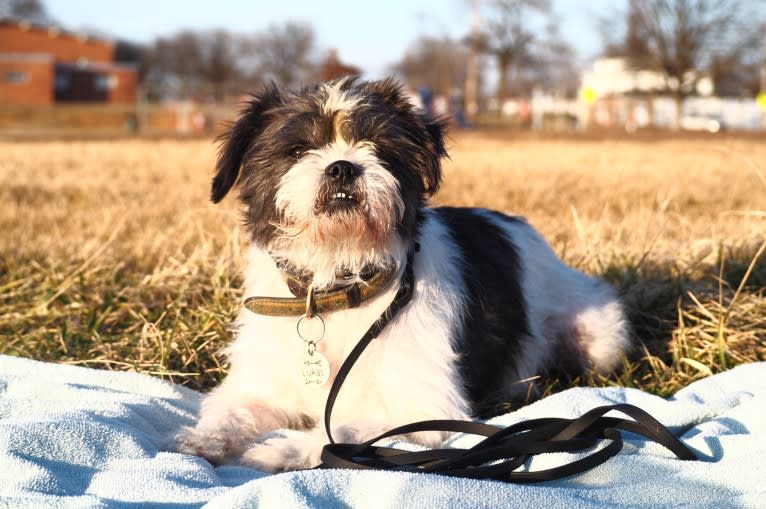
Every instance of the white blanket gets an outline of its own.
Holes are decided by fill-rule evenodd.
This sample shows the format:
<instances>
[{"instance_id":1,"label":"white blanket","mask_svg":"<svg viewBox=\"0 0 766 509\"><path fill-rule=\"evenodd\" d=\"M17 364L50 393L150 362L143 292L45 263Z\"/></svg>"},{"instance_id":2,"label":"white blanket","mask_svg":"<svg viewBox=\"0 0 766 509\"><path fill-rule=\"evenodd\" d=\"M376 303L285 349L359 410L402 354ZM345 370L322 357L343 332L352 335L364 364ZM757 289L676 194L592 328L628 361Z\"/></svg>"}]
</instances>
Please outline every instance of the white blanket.
<instances>
[{"instance_id":1,"label":"white blanket","mask_svg":"<svg viewBox=\"0 0 766 509\"><path fill-rule=\"evenodd\" d=\"M320 470L271 475L240 467L213 467L203 459L163 450L163 440L182 425L192 425L201 395L146 375L86 369L0 355L0 507L317 507L494 507L570 508L575 507L766 507L766 363L748 364L694 383L667 400L628 388L574 388L490 421L501 426L536 417L575 417L598 405L626 402L643 408L666 425L699 455L701 462L680 461L662 447L627 432L624 450L606 463L586 473L562 480L530 485L442 477L437 475L360 471ZM531 467L539 470L573 458L552 454L533 459ZM479 439L458 435L448 442L464 448Z\"/></svg>"}]
</instances>

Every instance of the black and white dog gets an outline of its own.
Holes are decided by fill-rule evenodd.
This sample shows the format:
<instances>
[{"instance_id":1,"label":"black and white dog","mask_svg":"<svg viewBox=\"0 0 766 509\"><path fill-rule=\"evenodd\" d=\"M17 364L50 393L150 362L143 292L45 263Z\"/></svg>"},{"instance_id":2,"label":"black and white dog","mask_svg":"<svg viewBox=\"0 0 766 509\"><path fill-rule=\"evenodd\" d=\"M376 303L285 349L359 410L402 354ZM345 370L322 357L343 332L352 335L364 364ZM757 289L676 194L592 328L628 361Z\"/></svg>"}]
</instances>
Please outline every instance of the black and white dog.
<instances>
[{"instance_id":1,"label":"black and white dog","mask_svg":"<svg viewBox=\"0 0 766 509\"><path fill-rule=\"evenodd\" d=\"M393 80L369 82L347 79L290 92L268 87L252 97L220 149L211 200L218 203L236 184L245 207L245 227L251 240L244 296L294 297L284 273L303 275L318 295L344 285L365 285L368 275L394 266L388 285L370 299L324 314L325 334L313 345L327 362L330 379L362 335L391 303L407 258L417 242L420 248L414 255L415 290L411 301L370 345L351 372L337 400L333 416L334 434L342 442L361 442L396 426L425 419L469 419L481 407L494 401L513 399L528 389L518 381L552 372L576 375L586 369L613 370L629 345L629 334L620 301L610 286L565 266L536 231L522 219L483 209L429 208L425 201L440 187L442 158L446 156L443 123L420 114ZM199 422L179 436L179 450L203 456L215 463L240 463L270 472L316 466L326 438L321 419L330 383L311 383L301 376L300 365L308 347L296 330L299 316L274 316L242 310L236 324L236 338L227 351L231 365L227 379L203 400ZM431 448L445 438L439 431L415 434L412 439ZM304 432L270 433L283 428Z\"/></svg>"}]
</instances>

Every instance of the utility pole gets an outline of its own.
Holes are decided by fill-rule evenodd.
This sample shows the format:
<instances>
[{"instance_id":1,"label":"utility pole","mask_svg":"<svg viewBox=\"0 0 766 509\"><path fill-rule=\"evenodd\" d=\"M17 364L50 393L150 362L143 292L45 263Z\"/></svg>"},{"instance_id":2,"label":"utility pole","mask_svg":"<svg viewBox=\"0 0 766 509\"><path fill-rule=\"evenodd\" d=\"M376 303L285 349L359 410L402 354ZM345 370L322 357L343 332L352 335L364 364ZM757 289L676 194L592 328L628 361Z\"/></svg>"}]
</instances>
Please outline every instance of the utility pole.
<instances>
[{"instance_id":1,"label":"utility pole","mask_svg":"<svg viewBox=\"0 0 766 509\"><path fill-rule=\"evenodd\" d=\"M764 36L762 52L763 52L760 70L760 92L758 96L758 103L761 109L761 129L766 131L766 22L764 22L763 27Z\"/></svg>"},{"instance_id":2,"label":"utility pole","mask_svg":"<svg viewBox=\"0 0 766 509\"><path fill-rule=\"evenodd\" d=\"M468 118L473 118L478 112L478 52L479 40L481 36L481 0L472 0L472 17L471 32L469 44L469 54L467 64L464 98L464 105L466 114Z\"/></svg>"},{"instance_id":3,"label":"utility pole","mask_svg":"<svg viewBox=\"0 0 766 509\"><path fill-rule=\"evenodd\" d=\"M765 21L763 26L764 36L763 45L762 52L763 50L760 72L760 93L766 93L766 23Z\"/></svg>"}]
</instances>

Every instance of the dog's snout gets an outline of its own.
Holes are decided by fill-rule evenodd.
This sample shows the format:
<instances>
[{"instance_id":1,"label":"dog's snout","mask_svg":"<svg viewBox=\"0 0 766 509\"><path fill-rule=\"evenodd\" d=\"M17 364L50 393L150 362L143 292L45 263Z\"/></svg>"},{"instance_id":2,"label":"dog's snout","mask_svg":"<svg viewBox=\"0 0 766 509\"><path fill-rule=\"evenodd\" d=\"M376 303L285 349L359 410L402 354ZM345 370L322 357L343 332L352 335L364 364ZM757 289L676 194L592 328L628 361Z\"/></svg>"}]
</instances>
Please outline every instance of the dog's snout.
<instances>
[{"instance_id":1,"label":"dog's snout","mask_svg":"<svg viewBox=\"0 0 766 509\"><path fill-rule=\"evenodd\" d=\"M325 175L329 178L337 181L342 184L349 183L360 174L360 169L354 164L345 160L338 160L327 166L325 170Z\"/></svg>"}]
</instances>

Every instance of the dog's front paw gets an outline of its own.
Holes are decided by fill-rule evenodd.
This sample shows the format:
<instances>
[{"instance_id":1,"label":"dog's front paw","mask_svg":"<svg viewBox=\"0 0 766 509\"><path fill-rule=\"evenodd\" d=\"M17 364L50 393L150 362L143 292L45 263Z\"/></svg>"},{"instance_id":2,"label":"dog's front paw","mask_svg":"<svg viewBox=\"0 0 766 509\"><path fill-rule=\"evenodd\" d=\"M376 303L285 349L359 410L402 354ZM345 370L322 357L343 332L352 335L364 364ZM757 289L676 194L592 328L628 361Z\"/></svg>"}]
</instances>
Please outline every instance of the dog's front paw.
<instances>
[{"instance_id":1,"label":"dog's front paw","mask_svg":"<svg viewBox=\"0 0 766 509\"><path fill-rule=\"evenodd\" d=\"M325 433L308 432L306 433L296 433L289 436L274 436L252 446L243 453L239 460L240 464L262 471L274 473L312 468L320 464L322 447L327 443Z\"/></svg>"},{"instance_id":2,"label":"dog's front paw","mask_svg":"<svg viewBox=\"0 0 766 509\"><path fill-rule=\"evenodd\" d=\"M199 456L204 458L214 465L222 465L234 455L232 440L225 432L215 432L188 427L184 429L176 438L176 450L181 453Z\"/></svg>"}]
</instances>

